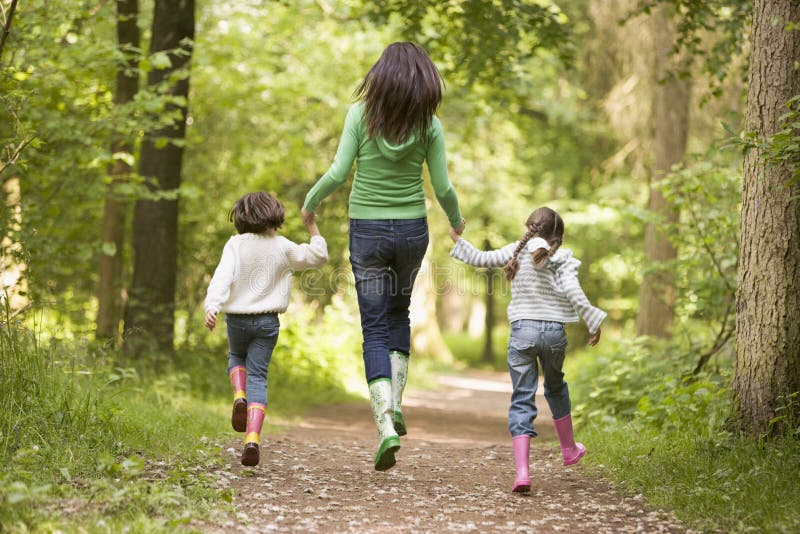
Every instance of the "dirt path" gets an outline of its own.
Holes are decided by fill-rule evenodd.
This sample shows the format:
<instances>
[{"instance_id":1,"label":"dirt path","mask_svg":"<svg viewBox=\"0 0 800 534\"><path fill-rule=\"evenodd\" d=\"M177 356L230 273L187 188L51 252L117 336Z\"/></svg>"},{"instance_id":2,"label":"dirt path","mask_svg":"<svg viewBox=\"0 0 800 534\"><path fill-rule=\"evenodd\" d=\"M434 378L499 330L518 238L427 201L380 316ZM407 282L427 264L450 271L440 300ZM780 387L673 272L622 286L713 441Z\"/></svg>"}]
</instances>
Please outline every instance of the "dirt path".
<instances>
[{"instance_id":1,"label":"dirt path","mask_svg":"<svg viewBox=\"0 0 800 534\"><path fill-rule=\"evenodd\" d=\"M239 443L231 441L229 469L222 471L222 483L233 488L236 516L217 525L194 525L208 532L454 532L686 532L686 528L662 512L647 509L642 498L622 496L606 482L588 478L582 466L563 467L549 412L536 418L540 437L532 442L531 461L532 492L528 495L508 492L513 479L513 460L505 417L510 389L506 375L483 373L466 377L438 377L440 388L435 391L408 391L404 400L404 413L409 431L398 454L398 465L386 472L375 472L371 466L376 437L368 403L319 408L300 421L288 424L279 435L267 436L260 465L249 470L238 463ZM536 404L547 411L543 397Z\"/></svg>"}]
</instances>

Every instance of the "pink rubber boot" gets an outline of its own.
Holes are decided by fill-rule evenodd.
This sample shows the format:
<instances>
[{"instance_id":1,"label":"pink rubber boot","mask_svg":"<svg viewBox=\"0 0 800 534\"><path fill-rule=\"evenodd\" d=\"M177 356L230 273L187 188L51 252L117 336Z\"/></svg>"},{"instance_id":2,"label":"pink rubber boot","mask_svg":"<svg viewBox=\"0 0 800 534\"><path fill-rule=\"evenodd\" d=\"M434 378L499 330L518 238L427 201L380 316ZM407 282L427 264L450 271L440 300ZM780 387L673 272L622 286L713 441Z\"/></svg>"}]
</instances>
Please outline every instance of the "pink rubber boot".
<instances>
[{"instance_id":1,"label":"pink rubber boot","mask_svg":"<svg viewBox=\"0 0 800 534\"><path fill-rule=\"evenodd\" d=\"M529 449L531 437L527 435L512 436L512 442L515 462L516 474L514 483L511 492L530 492L529 462Z\"/></svg>"},{"instance_id":2,"label":"pink rubber boot","mask_svg":"<svg viewBox=\"0 0 800 534\"><path fill-rule=\"evenodd\" d=\"M231 418L232 428L238 432L244 432L246 429L247 411L246 392L246 368L243 366L235 366L229 370L229 376L233 392L234 401Z\"/></svg>"},{"instance_id":3,"label":"pink rubber boot","mask_svg":"<svg viewBox=\"0 0 800 534\"><path fill-rule=\"evenodd\" d=\"M571 413L559 419L554 419L555 428L559 439L564 465L570 465L578 463L581 457L586 453L586 449L583 444L574 442Z\"/></svg>"},{"instance_id":4,"label":"pink rubber boot","mask_svg":"<svg viewBox=\"0 0 800 534\"><path fill-rule=\"evenodd\" d=\"M265 414L266 405L259 403L248 403L247 408L247 420L245 442L244 448L241 459L241 463L246 466L253 466L258 465L260 456L259 451L260 434Z\"/></svg>"}]
</instances>

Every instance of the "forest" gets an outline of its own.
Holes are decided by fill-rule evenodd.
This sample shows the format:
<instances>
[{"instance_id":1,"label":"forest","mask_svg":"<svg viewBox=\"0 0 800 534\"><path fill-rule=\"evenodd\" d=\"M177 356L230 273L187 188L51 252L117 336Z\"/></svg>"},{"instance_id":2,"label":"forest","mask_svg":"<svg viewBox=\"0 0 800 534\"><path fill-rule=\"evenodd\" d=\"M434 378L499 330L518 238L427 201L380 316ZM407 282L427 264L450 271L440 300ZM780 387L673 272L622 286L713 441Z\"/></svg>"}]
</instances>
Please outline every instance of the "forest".
<instances>
[{"instance_id":1,"label":"forest","mask_svg":"<svg viewBox=\"0 0 800 534\"><path fill-rule=\"evenodd\" d=\"M203 328L205 293L226 242L236 231L228 216L235 201L248 191L272 192L287 208L280 234L298 243L309 242L300 212L307 192L331 165L354 92L388 43L411 40L426 48L447 86L437 114L445 133L448 172L467 224L463 236L485 251L520 240L528 214L541 205L553 208L565 219L564 243L580 260L580 282L590 302L607 312L599 345L590 348L585 324L569 324L565 364L577 434L590 451L576 471L589 486L598 479L681 522L676 531L797 532L800 527L800 5L794 0L454 0L444 2L337 0L0 0L0 182L0 532L219 532L243 525L243 489L222 484L231 446L225 330ZM296 273L269 373L268 435L324 407L362 403L367 399L358 306L348 250L350 180L320 206L317 221L330 255L324 267ZM510 287L501 269L472 268L452 259L448 221L425 179L430 241L411 299L411 387L433 389L438 377L507 376ZM439 530L433 523L396 527L398 532ZM320 528L320 531L392 531L354 526ZM456 490L469 494L479 479ZM497 450L511 449L503 433ZM286 530L306 530L299 519Z\"/></svg>"}]
</instances>

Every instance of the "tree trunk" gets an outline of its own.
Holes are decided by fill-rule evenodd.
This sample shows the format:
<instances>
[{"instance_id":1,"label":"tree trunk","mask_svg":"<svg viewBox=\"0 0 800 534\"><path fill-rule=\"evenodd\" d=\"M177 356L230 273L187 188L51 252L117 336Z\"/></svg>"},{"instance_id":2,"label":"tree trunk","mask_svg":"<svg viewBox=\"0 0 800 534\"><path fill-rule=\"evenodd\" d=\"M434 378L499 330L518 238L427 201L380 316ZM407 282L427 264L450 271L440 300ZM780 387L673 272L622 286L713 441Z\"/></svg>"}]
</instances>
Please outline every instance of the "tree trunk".
<instances>
[{"instance_id":1,"label":"tree trunk","mask_svg":"<svg viewBox=\"0 0 800 534\"><path fill-rule=\"evenodd\" d=\"M737 303L737 341L733 387L736 409L742 430L754 436L767 432L777 434L791 432L800 420L800 398L790 404L788 396L800 390L800 198L800 184L791 181L791 173L785 165L775 166L765 162L759 149L751 149L744 159ZM746 120L746 131L755 133L759 139L764 139L779 130L780 116L786 112L785 103L800 92L800 78L795 63L800 55L800 32L786 29L787 23L800 23L800 3L792 0L755 0L754 4Z\"/></svg>"},{"instance_id":2,"label":"tree trunk","mask_svg":"<svg viewBox=\"0 0 800 534\"><path fill-rule=\"evenodd\" d=\"M2 65L2 55L8 36L9 36L12 23L18 0L12 0L10 5L5 14L5 18L3 22L2 30L0 30L0 65Z\"/></svg>"},{"instance_id":3,"label":"tree trunk","mask_svg":"<svg viewBox=\"0 0 800 534\"><path fill-rule=\"evenodd\" d=\"M170 198L138 200L134 209L133 230L133 245L134 267L125 320L125 345L128 352L154 348L160 353L171 354L173 350L174 326L174 306L177 260L178 201L176 196ZM151 53L168 50L182 49L180 54L170 53L171 64L169 68L148 72L148 86L154 88L170 78L169 94L183 100L167 104L165 113L174 113L177 109L179 117L171 125L147 133L142 143L140 158L140 175L150 182L153 192L169 192L176 195L181 179L181 170L188 101L189 81L188 73L176 76L176 71L188 69L194 34L194 0L156 0L152 28Z\"/></svg>"},{"instance_id":4,"label":"tree trunk","mask_svg":"<svg viewBox=\"0 0 800 534\"><path fill-rule=\"evenodd\" d=\"M652 116L653 126L653 160L648 210L655 218L655 222L646 224L644 246L647 263L655 268L645 275L639 293L639 307L637 317L637 334L664 338L669 336L674 315L674 286L668 268L659 267L661 263L676 259L676 251L660 227L664 224L675 224L678 219L678 213L667 205L664 196L651 182L662 178L674 165L682 160L685 153L689 123L690 81L668 75L676 66L671 55L671 48L675 40L675 33L664 5L653 11L651 22L653 45L655 56L653 66L654 75Z\"/></svg>"},{"instance_id":5,"label":"tree trunk","mask_svg":"<svg viewBox=\"0 0 800 534\"><path fill-rule=\"evenodd\" d=\"M482 358L483 362L494 363L493 342L493 333L495 309L495 301L494 297L495 289L495 278L497 274L497 270L493 269L487 269L485 273L486 281L486 289L485 302L486 306L485 323L485 334ZM492 250L490 241L487 238L484 242L484 250ZM485 227L488 225L489 221L484 221Z\"/></svg>"},{"instance_id":6,"label":"tree trunk","mask_svg":"<svg viewBox=\"0 0 800 534\"><path fill-rule=\"evenodd\" d=\"M116 340L122 315L122 268L125 226L128 204L114 196L114 187L132 171L131 166L119 157L115 157L110 165L109 172L111 181L105 200L101 237L102 247L99 260L99 277L97 290L98 308L96 335L97 339ZM116 77L115 106L122 106L132 101L139 89L139 74L136 54L131 52L130 47L140 48L140 32L137 24L138 12L138 0L117 0L117 31L118 47L126 59L118 67ZM123 154L133 154L133 143L124 139L117 139L112 142L111 149L112 155Z\"/></svg>"}]
</instances>

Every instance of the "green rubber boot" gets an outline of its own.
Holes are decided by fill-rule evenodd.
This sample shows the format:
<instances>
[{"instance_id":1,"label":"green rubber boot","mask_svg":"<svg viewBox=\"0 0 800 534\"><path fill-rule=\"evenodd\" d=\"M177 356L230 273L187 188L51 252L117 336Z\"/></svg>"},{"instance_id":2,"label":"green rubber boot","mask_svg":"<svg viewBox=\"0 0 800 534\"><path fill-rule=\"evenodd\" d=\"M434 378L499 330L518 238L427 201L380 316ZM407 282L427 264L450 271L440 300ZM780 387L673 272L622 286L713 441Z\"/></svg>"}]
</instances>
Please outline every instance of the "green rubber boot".
<instances>
[{"instance_id":1,"label":"green rubber boot","mask_svg":"<svg viewBox=\"0 0 800 534\"><path fill-rule=\"evenodd\" d=\"M409 362L409 355L402 352L392 350L389 354L391 364L392 382L393 423L395 430L399 436L403 436L407 434L406 426L401 409L402 396L406 385Z\"/></svg>"},{"instance_id":2,"label":"green rubber boot","mask_svg":"<svg viewBox=\"0 0 800 534\"><path fill-rule=\"evenodd\" d=\"M397 433L394 428L392 417L392 381L387 378L380 378L369 383L370 401L373 415L378 432L379 445L374 458L374 466L376 470L383 471L393 467L396 462L395 454L400 447L400 441Z\"/></svg>"}]
</instances>

